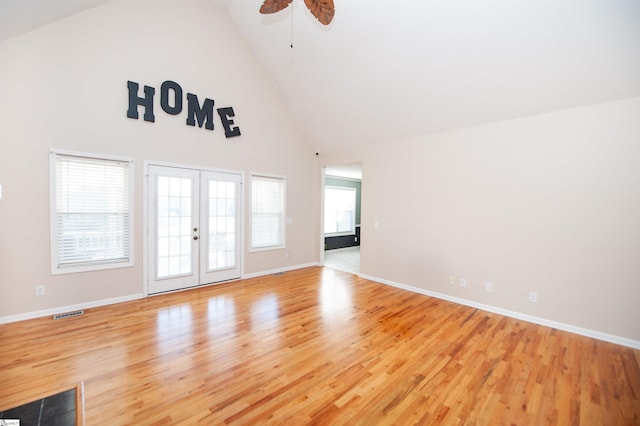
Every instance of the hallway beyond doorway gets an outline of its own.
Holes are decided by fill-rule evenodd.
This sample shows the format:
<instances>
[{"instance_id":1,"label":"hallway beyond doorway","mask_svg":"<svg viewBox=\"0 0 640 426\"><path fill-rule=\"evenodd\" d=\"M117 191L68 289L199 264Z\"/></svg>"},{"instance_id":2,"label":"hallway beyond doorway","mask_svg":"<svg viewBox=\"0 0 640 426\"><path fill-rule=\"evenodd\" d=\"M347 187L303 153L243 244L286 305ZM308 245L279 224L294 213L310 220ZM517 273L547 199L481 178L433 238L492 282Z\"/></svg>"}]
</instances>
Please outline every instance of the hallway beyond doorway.
<instances>
[{"instance_id":1,"label":"hallway beyond doorway","mask_svg":"<svg viewBox=\"0 0 640 426\"><path fill-rule=\"evenodd\" d=\"M360 271L360 246L353 246L355 247L350 247L325 251L324 256L324 265L336 269L348 272L359 273Z\"/></svg>"}]
</instances>

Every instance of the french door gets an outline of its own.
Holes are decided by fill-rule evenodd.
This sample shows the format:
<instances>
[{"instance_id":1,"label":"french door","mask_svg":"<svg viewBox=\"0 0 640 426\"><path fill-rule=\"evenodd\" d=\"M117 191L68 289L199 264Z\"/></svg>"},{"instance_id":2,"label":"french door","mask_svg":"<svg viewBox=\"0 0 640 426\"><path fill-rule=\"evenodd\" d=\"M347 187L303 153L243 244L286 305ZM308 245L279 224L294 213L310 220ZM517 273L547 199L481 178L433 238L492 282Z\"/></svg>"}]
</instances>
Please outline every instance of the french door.
<instances>
[{"instance_id":1,"label":"french door","mask_svg":"<svg viewBox=\"0 0 640 426\"><path fill-rule=\"evenodd\" d=\"M150 165L148 181L148 293L152 294L234 279L241 276L240 255L241 251L242 175L185 168Z\"/></svg>"}]
</instances>

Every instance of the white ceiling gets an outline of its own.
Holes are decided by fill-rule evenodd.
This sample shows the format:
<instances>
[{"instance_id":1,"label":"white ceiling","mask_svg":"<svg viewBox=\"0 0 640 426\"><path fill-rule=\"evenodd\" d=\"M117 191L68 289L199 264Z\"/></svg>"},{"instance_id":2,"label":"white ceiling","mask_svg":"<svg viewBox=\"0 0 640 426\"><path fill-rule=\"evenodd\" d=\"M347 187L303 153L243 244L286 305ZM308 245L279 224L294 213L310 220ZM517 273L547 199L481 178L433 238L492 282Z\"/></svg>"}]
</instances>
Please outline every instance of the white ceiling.
<instances>
[{"instance_id":1,"label":"white ceiling","mask_svg":"<svg viewBox=\"0 0 640 426\"><path fill-rule=\"evenodd\" d=\"M114 0L0 0L0 42L1 42L74 14Z\"/></svg>"},{"instance_id":2,"label":"white ceiling","mask_svg":"<svg viewBox=\"0 0 640 426\"><path fill-rule=\"evenodd\" d=\"M357 180L362 180L362 167L361 163L347 163L347 164L328 166L325 169L325 176L339 177Z\"/></svg>"},{"instance_id":3,"label":"white ceiling","mask_svg":"<svg viewBox=\"0 0 640 426\"><path fill-rule=\"evenodd\" d=\"M336 14L329 28L317 23L300 0L293 2L293 50L290 46L291 32L291 10L267 17L257 14L261 0L230 1L228 8L233 20L277 85L298 121L318 151L332 151L351 146L395 139L508 119L631 96L640 95L640 1L485 0L335 0Z\"/></svg>"},{"instance_id":4,"label":"white ceiling","mask_svg":"<svg viewBox=\"0 0 640 426\"><path fill-rule=\"evenodd\" d=\"M292 6L275 15L261 15L257 12L263 0L208 0L228 12L255 55L279 89L291 112L316 151L323 153L386 141L640 95L640 0L335 0L336 14L330 26L320 25L307 10L302 0L294 0ZM110 0L0 0L0 41L77 12Z\"/></svg>"}]
</instances>

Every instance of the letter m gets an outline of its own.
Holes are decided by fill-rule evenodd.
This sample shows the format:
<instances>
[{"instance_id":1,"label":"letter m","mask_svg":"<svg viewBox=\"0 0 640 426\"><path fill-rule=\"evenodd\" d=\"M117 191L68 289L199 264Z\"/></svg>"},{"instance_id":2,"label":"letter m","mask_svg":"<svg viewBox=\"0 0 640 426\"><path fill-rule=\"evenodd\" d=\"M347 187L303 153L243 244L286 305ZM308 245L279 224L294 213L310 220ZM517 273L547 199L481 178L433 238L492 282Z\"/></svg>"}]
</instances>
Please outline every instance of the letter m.
<instances>
[{"instance_id":1,"label":"letter m","mask_svg":"<svg viewBox=\"0 0 640 426\"><path fill-rule=\"evenodd\" d=\"M206 98L201 108L198 99L196 95L191 93L187 93L188 111L188 115L185 123L190 126L195 126L197 118L198 127L202 128L203 124L207 130L214 130L213 118L214 108L214 100Z\"/></svg>"}]
</instances>

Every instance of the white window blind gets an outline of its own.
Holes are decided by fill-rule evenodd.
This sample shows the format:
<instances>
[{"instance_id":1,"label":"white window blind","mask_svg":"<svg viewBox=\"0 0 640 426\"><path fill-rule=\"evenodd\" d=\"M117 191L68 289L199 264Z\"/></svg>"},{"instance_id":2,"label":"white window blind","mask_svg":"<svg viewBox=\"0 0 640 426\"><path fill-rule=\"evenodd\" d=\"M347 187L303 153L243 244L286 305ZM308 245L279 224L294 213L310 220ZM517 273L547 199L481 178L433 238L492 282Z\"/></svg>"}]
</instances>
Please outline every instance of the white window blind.
<instances>
[{"instance_id":1,"label":"white window blind","mask_svg":"<svg viewBox=\"0 0 640 426\"><path fill-rule=\"evenodd\" d=\"M326 186L325 193L324 230L325 234L355 234L356 196L356 188L334 187Z\"/></svg>"},{"instance_id":2,"label":"white window blind","mask_svg":"<svg viewBox=\"0 0 640 426\"><path fill-rule=\"evenodd\" d=\"M119 266L123 263L129 264L131 259L131 232L130 219L131 165L129 161L85 157L52 153L55 183L52 203L53 271L96 269Z\"/></svg>"},{"instance_id":3,"label":"white window blind","mask_svg":"<svg viewBox=\"0 0 640 426\"><path fill-rule=\"evenodd\" d=\"M284 210L285 202L285 178L251 175L252 186L251 237L251 249L280 248L284 246L284 242L285 214Z\"/></svg>"}]
</instances>

